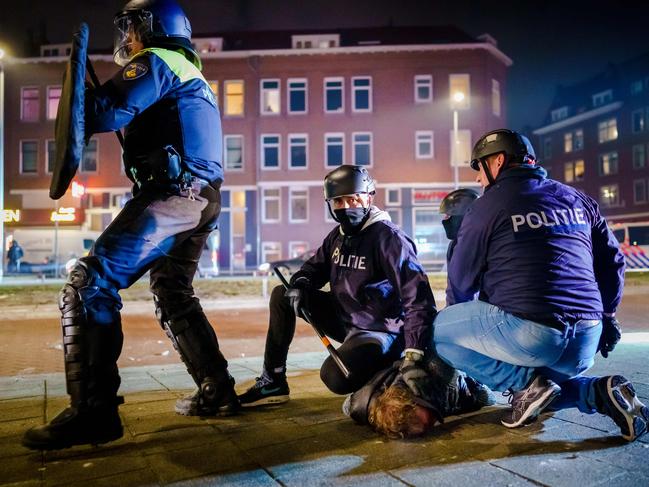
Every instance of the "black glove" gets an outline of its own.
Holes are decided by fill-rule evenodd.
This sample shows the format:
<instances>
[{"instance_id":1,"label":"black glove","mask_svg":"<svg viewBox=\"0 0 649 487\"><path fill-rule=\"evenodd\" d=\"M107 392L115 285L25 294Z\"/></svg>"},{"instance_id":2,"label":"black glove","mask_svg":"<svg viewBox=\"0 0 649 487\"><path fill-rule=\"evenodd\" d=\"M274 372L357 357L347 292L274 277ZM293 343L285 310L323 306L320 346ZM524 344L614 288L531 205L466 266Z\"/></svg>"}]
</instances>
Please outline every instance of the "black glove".
<instances>
[{"instance_id":1,"label":"black glove","mask_svg":"<svg viewBox=\"0 0 649 487\"><path fill-rule=\"evenodd\" d=\"M429 373L426 369L423 352L413 352L407 351L399 369L402 379L415 396L419 397L423 397L426 391L430 389L431 378Z\"/></svg>"},{"instance_id":2,"label":"black glove","mask_svg":"<svg viewBox=\"0 0 649 487\"><path fill-rule=\"evenodd\" d=\"M622 334L620 325L617 319L613 316L604 316L603 321L603 327L598 346L598 349L603 357L607 358L610 352L612 352L619 341L620 341Z\"/></svg>"},{"instance_id":3,"label":"black glove","mask_svg":"<svg viewBox=\"0 0 649 487\"><path fill-rule=\"evenodd\" d=\"M300 310L307 309L308 313L308 302L309 290L302 288L290 288L286 290L285 295L289 300L290 304L295 312L296 317L304 317Z\"/></svg>"}]
</instances>

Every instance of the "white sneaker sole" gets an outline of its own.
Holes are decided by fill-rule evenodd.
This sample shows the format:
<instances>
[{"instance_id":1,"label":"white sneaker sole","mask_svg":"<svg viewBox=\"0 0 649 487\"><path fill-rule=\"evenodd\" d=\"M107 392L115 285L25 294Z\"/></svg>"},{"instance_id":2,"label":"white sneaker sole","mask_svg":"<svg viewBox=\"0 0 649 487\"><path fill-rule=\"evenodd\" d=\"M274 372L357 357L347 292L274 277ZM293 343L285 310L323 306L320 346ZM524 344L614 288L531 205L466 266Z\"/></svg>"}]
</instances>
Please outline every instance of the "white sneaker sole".
<instances>
[{"instance_id":1,"label":"white sneaker sole","mask_svg":"<svg viewBox=\"0 0 649 487\"><path fill-rule=\"evenodd\" d=\"M242 403L241 406L245 408L261 406L266 405L276 405L285 403L290 400L290 395L282 395L280 396L269 396L250 403Z\"/></svg>"},{"instance_id":2,"label":"white sneaker sole","mask_svg":"<svg viewBox=\"0 0 649 487\"><path fill-rule=\"evenodd\" d=\"M647 432L649 427L649 410L637 397L630 381L621 376L613 376L608 378L607 385L607 392L610 400L619 414L618 419L615 421L621 429L622 437L628 441L633 441ZM626 422L626 428L624 428L624 422Z\"/></svg>"}]
</instances>

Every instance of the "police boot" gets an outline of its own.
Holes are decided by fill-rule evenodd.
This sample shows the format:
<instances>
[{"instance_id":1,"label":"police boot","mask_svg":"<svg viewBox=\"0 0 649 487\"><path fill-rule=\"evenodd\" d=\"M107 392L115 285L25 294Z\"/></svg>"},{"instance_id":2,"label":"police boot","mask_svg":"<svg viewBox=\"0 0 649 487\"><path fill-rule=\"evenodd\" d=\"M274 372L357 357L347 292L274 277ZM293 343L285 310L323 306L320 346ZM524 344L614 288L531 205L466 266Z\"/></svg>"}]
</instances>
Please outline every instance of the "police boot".
<instances>
[{"instance_id":1,"label":"police boot","mask_svg":"<svg viewBox=\"0 0 649 487\"><path fill-rule=\"evenodd\" d=\"M234 379L228 373L226 378L219 380L212 378L207 378L202 382L201 387L197 389L191 394L177 400L175 407L175 411L179 414L189 416L226 416L236 414L240 408L240 404L234 389Z\"/></svg>"}]
</instances>

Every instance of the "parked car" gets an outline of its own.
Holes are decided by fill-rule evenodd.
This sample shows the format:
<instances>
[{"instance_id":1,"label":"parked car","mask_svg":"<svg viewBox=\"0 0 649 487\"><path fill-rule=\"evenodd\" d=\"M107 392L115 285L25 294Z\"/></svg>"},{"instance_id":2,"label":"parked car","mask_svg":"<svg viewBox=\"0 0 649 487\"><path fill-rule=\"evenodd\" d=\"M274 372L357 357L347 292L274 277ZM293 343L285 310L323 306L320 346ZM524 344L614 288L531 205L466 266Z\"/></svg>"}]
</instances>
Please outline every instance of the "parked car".
<instances>
[{"instance_id":1,"label":"parked car","mask_svg":"<svg viewBox=\"0 0 649 487\"><path fill-rule=\"evenodd\" d=\"M49 261L36 263L32 262L21 262L17 271L15 270L6 273L9 275L19 275L32 274L39 277L60 278L65 278L67 275L66 264L62 262L55 263L54 261L48 260Z\"/></svg>"},{"instance_id":2,"label":"parked car","mask_svg":"<svg viewBox=\"0 0 649 487\"><path fill-rule=\"evenodd\" d=\"M273 267L277 267L284 276L289 276L299 270L304 263L315 254L316 250L310 250L291 259L277 260L263 263L257 268L261 272L273 273Z\"/></svg>"}]
</instances>

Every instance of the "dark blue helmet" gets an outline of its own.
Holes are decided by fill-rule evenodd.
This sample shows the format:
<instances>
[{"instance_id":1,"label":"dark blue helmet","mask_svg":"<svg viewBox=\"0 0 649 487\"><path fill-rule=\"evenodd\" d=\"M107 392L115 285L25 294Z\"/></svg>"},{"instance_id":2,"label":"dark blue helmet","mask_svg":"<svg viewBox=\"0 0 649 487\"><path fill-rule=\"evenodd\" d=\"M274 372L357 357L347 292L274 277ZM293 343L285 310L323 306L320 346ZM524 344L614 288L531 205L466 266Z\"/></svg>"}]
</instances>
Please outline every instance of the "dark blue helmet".
<instances>
[{"instance_id":1,"label":"dark blue helmet","mask_svg":"<svg viewBox=\"0 0 649 487\"><path fill-rule=\"evenodd\" d=\"M114 59L116 63L123 66L127 64L135 53L131 47L134 40L140 41L145 47L164 47L173 49L182 48L186 53L192 63L201 69L201 61L191 42L191 36L192 32L189 20L182 9L175 0L130 0L122 10L115 15Z\"/></svg>"}]
</instances>

